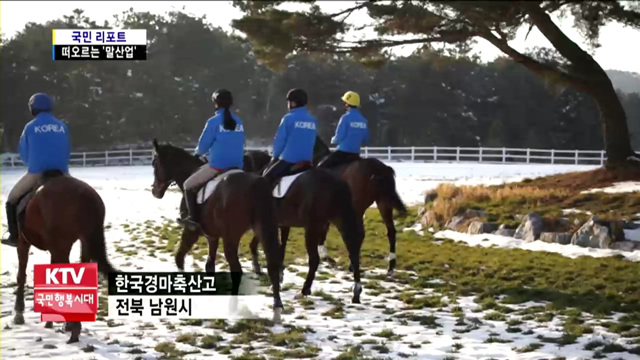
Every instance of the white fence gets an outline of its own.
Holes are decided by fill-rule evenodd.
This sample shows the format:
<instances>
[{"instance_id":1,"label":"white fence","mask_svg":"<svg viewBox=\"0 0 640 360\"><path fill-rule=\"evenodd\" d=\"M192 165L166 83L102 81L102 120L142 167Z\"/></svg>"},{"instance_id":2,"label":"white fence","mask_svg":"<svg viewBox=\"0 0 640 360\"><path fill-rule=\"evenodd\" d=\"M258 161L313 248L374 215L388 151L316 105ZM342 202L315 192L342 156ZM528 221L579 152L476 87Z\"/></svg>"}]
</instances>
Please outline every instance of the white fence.
<instances>
[{"instance_id":1,"label":"white fence","mask_svg":"<svg viewBox=\"0 0 640 360\"><path fill-rule=\"evenodd\" d=\"M377 158L384 161L413 162L460 162L506 164L561 164L584 165L603 165L606 159L605 151L583 150L562 150L507 148L494 148L482 147L478 148L464 147L365 147L362 151L362 157ZM149 165L152 160L152 149L138 150L130 149L128 150L116 150L96 152L76 152L71 154L71 166L89 167L96 166L110 166ZM17 154L5 154L2 158L2 167L23 167L24 165ZM265 148L247 148L247 150L265 150ZM191 153L194 149L188 149Z\"/></svg>"}]
</instances>

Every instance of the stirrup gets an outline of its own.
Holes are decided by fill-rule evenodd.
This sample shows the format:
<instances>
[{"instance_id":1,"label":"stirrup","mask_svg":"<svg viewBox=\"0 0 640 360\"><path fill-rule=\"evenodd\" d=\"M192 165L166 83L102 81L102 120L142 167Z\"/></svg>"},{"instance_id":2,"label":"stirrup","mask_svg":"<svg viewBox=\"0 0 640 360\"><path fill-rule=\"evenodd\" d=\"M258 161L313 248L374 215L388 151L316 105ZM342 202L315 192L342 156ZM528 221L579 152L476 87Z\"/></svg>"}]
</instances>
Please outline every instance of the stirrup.
<instances>
[{"instance_id":1,"label":"stirrup","mask_svg":"<svg viewBox=\"0 0 640 360\"><path fill-rule=\"evenodd\" d=\"M183 219L178 219L178 222L182 225L188 228L193 231L194 231L200 228L200 224L192 219L191 217L187 217Z\"/></svg>"}]
</instances>

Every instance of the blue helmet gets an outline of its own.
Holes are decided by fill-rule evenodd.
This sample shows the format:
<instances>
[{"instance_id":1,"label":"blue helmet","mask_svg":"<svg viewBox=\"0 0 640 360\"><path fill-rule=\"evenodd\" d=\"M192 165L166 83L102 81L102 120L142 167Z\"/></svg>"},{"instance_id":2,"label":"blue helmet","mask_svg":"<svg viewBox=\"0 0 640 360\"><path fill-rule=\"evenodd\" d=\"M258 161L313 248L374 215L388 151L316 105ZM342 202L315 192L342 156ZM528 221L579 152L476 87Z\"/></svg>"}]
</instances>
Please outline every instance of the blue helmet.
<instances>
[{"instance_id":1,"label":"blue helmet","mask_svg":"<svg viewBox=\"0 0 640 360\"><path fill-rule=\"evenodd\" d=\"M43 111L47 112L52 111L53 107L53 102L51 98L47 94L43 93L37 93L32 95L28 103L30 111L32 115L36 115L38 113Z\"/></svg>"}]
</instances>

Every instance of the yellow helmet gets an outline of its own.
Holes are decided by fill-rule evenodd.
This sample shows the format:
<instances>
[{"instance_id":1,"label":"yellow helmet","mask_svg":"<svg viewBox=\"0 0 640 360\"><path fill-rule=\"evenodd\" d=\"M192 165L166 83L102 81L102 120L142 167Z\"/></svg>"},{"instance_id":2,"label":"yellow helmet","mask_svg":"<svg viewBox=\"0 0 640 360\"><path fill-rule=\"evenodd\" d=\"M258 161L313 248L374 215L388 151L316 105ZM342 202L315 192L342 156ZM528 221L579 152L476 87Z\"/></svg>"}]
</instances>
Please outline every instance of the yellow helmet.
<instances>
[{"instance_id":1,"label":"yellow helmet","mask_svg":"<svg viewBox=\"0 0 640 360\"><path fill-rule=\"evenodd\" d=\"M359 107L360 105L360 99L359 95L355 92L351 91L347 91L343 96L341 99L347 104L351 106Z\"/></svg>"}]
</instances>

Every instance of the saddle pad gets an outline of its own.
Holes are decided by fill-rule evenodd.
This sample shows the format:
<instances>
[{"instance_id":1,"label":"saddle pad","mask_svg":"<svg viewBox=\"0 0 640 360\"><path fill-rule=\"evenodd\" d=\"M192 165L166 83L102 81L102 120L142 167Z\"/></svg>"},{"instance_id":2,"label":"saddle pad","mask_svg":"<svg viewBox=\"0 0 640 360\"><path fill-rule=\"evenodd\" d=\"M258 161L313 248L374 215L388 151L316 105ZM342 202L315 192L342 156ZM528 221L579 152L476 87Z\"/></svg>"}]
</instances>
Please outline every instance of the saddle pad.
<instances>
[{"instance_id":1,"label":"saddle pad","mask_svg":"<svg viewBox=\"0 0 640 360\"><path fill-rule=\"evenodd\" d=\"M304 171L296 174L283 177L276 186L273 191L273 196L276 198L283 198L287 193L287 192L291 186L298 177L307 171Z\"/></svg>"},{"instance_id":2,"label":"saddle pad","mask_svg":"<svg viewBox=\"0 0 640 360\"><path fill-rule=\"evenodd\" d=\"M233 169L216 176L198 191L197 200L197 204L203 204L212 194L216 188L218 184L229 176L236 173L243 172L243 170L239 169Z\"/></svg>"}]
</instances>

